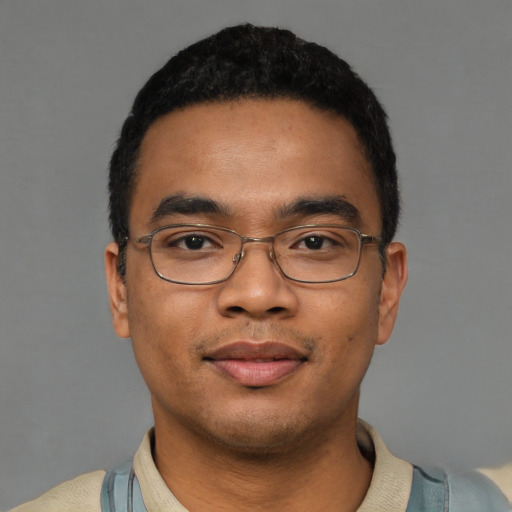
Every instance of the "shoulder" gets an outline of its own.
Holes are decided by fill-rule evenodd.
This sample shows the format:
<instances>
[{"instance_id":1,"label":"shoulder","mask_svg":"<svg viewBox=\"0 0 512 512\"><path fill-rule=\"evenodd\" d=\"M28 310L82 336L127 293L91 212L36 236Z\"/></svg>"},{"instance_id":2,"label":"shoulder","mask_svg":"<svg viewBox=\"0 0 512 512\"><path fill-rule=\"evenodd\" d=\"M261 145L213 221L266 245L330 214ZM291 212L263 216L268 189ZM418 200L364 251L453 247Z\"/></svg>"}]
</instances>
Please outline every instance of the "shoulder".
<instances>
[{"instance_id":1,"label":"shoulder","mask_svg":"<svg viewBox=\"0 0 512 512\"><path fill-rule=\"evenodd\" d=\"M502 466L493 468L480 468L476 471L478 471L494 482L494 483L501 491L512 505L512 462Z\"/></svg>"},{"instance_id":2,"label":"shoulder","mask_svg":"<svg viewBox=\"0 0 512 512\"><path fill-rule=\"evenodd\" d=\"M410 497L407 510L413 511L422 510L449 510L453 512L480 512L485 511L502 512L512 512L512 504L510 500L512 480L512 466L508 465L501 468L461 472L453 471L446 471L440 468L422 468L415 466Z\"/></svg>"},{"instance_id":3,"label":"shoulder","mask_svg":"<svg viewBox=\"0 0 512 512\"><path fill-rule=\"evenodd\" d=\"M96 471L91 473L85 474L63 483L50 490L40 497L15 508L10 512L101 512L100 496L102 483L105 475L105 471Z\"/></svg>"}]
</instances>

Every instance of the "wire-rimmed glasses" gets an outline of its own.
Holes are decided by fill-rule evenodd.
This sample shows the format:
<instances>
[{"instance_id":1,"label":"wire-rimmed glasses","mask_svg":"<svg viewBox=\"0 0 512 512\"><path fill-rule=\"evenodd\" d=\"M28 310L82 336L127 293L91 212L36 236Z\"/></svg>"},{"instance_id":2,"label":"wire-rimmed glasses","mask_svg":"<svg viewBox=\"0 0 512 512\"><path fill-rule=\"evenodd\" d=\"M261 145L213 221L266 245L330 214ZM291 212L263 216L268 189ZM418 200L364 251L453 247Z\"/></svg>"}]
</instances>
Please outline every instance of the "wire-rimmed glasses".
<instances>
[{"instance_id":1,"label":"wire-rimmed glasses","mask_svg":"<svg viewBox=\"0 0 512 512\"><path fill-rule=\"evenodd\" d=\"M204 285L221 283L231 277L244 256L245 245L250 243L269 244L269 256L284 276L294 281L305 283L327 283L339 281L352 277L358 270L363 245L380 242L380 237L363 234L356 228L331 224L294 226L272 236L261 238L247 237L227 228L202 224L175 224L160 227L148 234L133 240L148 247L152 265L157 275L164 280L174 283L188 285Z\"/></svg>"}]
</instances>

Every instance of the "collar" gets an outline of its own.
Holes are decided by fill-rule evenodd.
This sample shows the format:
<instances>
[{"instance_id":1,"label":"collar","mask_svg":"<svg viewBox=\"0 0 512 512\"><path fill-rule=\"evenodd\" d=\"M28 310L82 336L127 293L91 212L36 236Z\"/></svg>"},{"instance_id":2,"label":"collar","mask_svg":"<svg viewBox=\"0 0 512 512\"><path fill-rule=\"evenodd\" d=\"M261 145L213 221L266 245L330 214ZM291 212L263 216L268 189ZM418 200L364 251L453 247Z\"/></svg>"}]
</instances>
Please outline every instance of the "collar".
<instances>
[{"instance_id":1,"label":"collar","mask_svg":"<svg viewBox=\"0 0 512 512\"><path fill-rule=\"evenodd\" d=\"M375 459L374 468L370 486L364 499L357 512L373 512L377 510L381 512L405 512L408 504L412 482L413 468L411 464L394 456L389 452L377 431L369 424L359 419L357 426L357 440L363 454L370 453Z\"/></svg>"},{"instance_id":2,"label":"collar","mask_svg":"<svg viewBox=\"0 0 512 512\"><path fill-rule=\"evenodd\" d=\"M366 456L375 460L372 480L366 496L357 512L372 512L376 510L380 512L405 512L409 498L411 488L413 469L412 465L392 455L387 449L378 433L367 423L362 420L358 420L357 429L357 439L361 450ZM144 501L148 512L155 512L163 510L170 512L187 512L164 482L155 465L152 456L152 446L154 439L154 429L150 429L144 437L141 444L134 457L134 469L140 485Z\"/></svg>"}]
</instances>

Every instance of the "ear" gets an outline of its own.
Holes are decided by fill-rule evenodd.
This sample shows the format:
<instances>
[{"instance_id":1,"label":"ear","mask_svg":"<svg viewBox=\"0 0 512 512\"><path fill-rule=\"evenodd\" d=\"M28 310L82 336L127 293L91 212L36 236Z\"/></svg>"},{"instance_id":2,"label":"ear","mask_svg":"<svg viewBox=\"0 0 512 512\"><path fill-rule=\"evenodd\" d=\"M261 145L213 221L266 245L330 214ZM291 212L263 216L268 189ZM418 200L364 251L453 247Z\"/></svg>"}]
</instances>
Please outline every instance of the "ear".
<instances>
[{"instance_id":1,"label":"ear","mask_svg":"<svg viewBox=\"0 0 512 512\"><path fill-rule=\"evenodd\" d=\"M124 280L118 271L119 246L114 242L107 245L105 252L105 261L106 277L110 301L110 308L113 320L114 329L117 335L122 338L127 338L130 336L128 320L127 289Z\"/></svg>"},{"instance_id":2,"label":"ear","mask_svg":"<svg viewBox=\"0 0 512 512\"><path fill-rule=\"evenodd\" d=\"M379 328L377 344L384 344L390 337L397 317L399 301L408 277L406 250L404 244L397 242L393 242L386 248L386 269L382 284L379 307Z\"/></svg>"}]
</instances>

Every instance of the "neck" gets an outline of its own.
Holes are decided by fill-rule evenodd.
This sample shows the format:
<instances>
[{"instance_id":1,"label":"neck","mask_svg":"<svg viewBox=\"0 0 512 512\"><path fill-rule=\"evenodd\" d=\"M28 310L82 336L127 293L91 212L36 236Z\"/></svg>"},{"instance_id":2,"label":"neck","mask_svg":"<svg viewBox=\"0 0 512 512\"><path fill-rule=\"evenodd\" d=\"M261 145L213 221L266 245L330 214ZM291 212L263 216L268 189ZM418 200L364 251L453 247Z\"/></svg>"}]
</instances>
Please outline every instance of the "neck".
<instances>
[{"instance_id":1,"label":"neck","mask_svg":"<svg viewBox=\"0 0 512 512\"><path fill-rule=\"evenodd\" d=\"M251 511L258 510L286 512L290 511L297 512L315 510L345 512L357 510L365 496L371 480L372 464L363 457L358 447L356 436L356 418L354 413L353 420L331 431L312 432L302 437L300 442L268 453L240 450L222 446L175 424L161 424L155 415L155 445L154 456L156 465L165 482L180 502L191 512L207 510L211 512Z\"/></svg>"}]
</instances>

